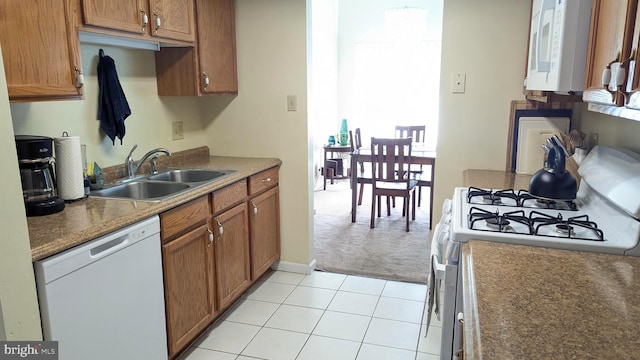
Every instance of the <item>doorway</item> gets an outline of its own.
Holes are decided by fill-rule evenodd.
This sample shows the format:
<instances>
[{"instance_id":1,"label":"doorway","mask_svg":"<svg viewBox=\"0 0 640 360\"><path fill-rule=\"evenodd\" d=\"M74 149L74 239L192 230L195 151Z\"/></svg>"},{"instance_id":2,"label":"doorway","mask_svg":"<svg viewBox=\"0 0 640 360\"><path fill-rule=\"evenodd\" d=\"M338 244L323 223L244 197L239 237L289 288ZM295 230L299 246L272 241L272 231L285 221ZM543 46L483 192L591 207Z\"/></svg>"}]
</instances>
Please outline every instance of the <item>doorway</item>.
<instances>
[{"instance_id":1,"label":"doorway","mask_svg":"<svg viewBox=\"0 0 640 360\"><path fill-rule=\"evenodd\" d=\"M440 68L440 59L443 0L311 0L311 26L309 100L309 123L314 142L315 195L324 190L321 171L324 153L322 146L327 143L328 137L337 133L342 119L347 119L349 129L362 128L363 146L368 147L370 136L393 137L394 125L425 125L427 130L425 140L426 146L435 150L437 139ZM341 184L327 185L327 191L343 193L329 196L314 196L314 202L332 198L333 204L315 204L316 212L331 208L336 217L334 221L352 226L350 220L350 200L345 208L335 208L343 197L351 198L348 180L340 180ZM358 210L359 218L368 217L370 209L362 205ZM348 154L343 154L344 169L349 169ZM328 221L326 216L314 216L314 222ZM321 269L320 253L316 251L316 259ZM421 228L415 228L414 232L419 232ZM361 231L369 231L368 226Z\"/></svg>"}]
</instances>

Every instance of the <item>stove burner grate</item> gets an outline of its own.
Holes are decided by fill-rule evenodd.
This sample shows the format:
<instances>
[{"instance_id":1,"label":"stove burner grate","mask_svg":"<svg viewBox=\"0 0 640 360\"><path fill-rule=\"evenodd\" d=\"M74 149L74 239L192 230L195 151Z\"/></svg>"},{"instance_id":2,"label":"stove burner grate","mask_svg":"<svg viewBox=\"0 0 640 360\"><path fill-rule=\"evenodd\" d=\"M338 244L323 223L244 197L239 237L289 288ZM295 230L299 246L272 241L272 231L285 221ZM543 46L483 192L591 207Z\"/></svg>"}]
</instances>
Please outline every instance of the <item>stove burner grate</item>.
<instances>
[{"instance_id":1,"label":"stove burner grate","mask_svg":"<svg viewBox=\"0 0 640 360\"><path fill-rule=\"evenodd\" d=\"M555 209L560 210L578 211L577 206L575 202L571 200L557 200L545 199L537 197L532 195L526 190L519 190L518 195L519 202L519 206L527 208Z\"/></svg>"},{"instance_id":2,"label":"stove burner grate","mask_svg":"<svg viewBox=\"0 0 640 360\"><path fill-rule=\"evenodd\" d=\"M577 206L575 202L571 200L559 200L543 199L532 195L526 190L520 190L516 193L514 189L498 190L490 190L472 187L469 187L466 195L468 204L484 204L519 207L562 210L577 211Z\"/></svg>"},{"instance_id":3,"label":"stove burner grate","mask_svg":"<svg viewBox=\"0 0 640 360\"><path fill-rule=\"evenodd\" d=\"M604 234L602 230L598 228L596 223L589 220L588 215L584 215L572 217L565 220L560 213L555 217L535 211L531 211L529 218L530 218L533 230L533 235L541 235L540 233L545 229L553 225L554 232L559 235L547 235L552 236L573 239L599 241L604 241ZM584 229L593 234L595 238L580 237L576 236L576 228Z\"/></svg>"},{"instance_id":4,"label":"stove burner grate","mask_svg":"<svg viewBox=\"0 0 640 360\"><path fill-rule=\"evenodd\" d=\"M503 190L489 190L472 187L469 187L467 194L467 202L472 204L472 199L477 197L481 198L481 203L485 204L513 206L518 206L518 196L513 189ZM511 201L503 201L503 199L511 199Z\"/></svg>"},{"instance_id":5,"label":"stove burner grate","mask_svg":"<svg viewBox=\"0 0 640 360\"><path fill-rule=\"evenodd\" d=\"M497 211L493 212L482 209L476 207L472 207L469 212L468 219L468 227L471 229L494 232L509 232L529 235L533 233L529 220L525 215L524 211L520 210L505 213L501 215ZM525 225L526 232L523 230L517 230L510 225L512 221L520 224ZM480 222L484 220L487 227L486 229L479 226Z\"/></svg>"}]
</instances>

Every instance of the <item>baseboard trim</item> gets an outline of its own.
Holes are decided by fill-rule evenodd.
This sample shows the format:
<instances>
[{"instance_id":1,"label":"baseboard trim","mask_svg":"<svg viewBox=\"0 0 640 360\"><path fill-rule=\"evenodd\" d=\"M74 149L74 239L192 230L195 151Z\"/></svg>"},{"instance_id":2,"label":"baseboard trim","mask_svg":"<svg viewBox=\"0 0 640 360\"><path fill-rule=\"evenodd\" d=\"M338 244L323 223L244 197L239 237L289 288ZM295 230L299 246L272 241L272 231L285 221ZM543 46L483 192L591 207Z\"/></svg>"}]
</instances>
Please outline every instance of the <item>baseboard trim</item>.
<instances>
[{"instance_id":1,"label":"baseboard trim","mask_svg":"<svg viewBox=\"0 0 640 360\"><path fill-rule=\"evenodd\" d=\"M296 273L307 274L311 274L316 268L316 261L314 258L309 264L295 263L294 262L280 261L276 262L272 267L273 270L278 270Z\"/></svg>"}]
</instances>

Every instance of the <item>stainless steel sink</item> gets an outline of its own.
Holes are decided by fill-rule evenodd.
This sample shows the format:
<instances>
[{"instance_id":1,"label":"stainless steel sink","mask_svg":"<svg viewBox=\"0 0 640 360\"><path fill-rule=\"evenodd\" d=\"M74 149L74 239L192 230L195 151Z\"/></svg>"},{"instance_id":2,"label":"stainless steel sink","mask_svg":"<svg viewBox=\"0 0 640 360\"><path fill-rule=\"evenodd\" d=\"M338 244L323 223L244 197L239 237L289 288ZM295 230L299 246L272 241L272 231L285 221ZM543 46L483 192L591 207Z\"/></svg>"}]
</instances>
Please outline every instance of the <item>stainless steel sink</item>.
<instances>
[{"instance_id":1,"label":"stainless steel sink","mask_svg":"<svg viewBox=\"0 0 640 360\"><path fill-rule=\"evenodd\" d=\"M190 184L171 182L143 181L134 181L130 182L124 183L100 190L90 192L90 196L113 198L121 198L133 200L159 201L182 192L190 188Z\"/></svg>"},{"instance_id":2,"label":"stainless steel sink","mask_svg":"<svg viewBox=\"0 0 640 360\"><path fill-rule=\"evenodd\" d=\"M171 169L159 173L155 175L148 176L147 179L151 180L184 183L198 183L211 181L223 176L227 175L233 172L232 170L222 170L200 169Z\"/></svg>"},{"instance_id":3,"label":"stainless steel sink","mask_svg":"<svg viewBox=\"0 0 640 360\"><path fill-rule=\"evenodd\" d=\"M164 200L194 188L206 185L212 183L221 178L236 171L234 170L193 169L169 169L154 175L141 176L134 179L127 179L101 190L91 191L90 196L99 197L131 200L158 201Z\"/></svg>"}]
</instances>

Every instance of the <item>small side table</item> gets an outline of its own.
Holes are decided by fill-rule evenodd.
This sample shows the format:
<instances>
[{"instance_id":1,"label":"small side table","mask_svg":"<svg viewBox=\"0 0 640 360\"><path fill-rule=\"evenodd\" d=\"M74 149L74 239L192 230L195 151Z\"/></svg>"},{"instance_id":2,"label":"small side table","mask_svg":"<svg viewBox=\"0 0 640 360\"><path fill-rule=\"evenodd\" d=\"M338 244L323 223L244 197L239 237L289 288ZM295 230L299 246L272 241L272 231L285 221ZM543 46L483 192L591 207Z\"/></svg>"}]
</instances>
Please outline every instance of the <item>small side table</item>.
<instances>
[{"instance_id":1,"label":"small side table","mask_svg":"<svg viewBox=\"0 0 640 360\"><path fill-rule=\"evenodd\" d=\"M325 145L324 148L323 179L323 190L326 190L326 182L328 177L333 184L333 180L342 179L350 179L349 174L346 175L342 174L337 174L334 172L330 173L329 169L327 165L329 160L333 157L334 153L350 153L353 151L351 145L334 145ZM327 154L330 154L329 159Z\"/></svg>"}]
</instances>

